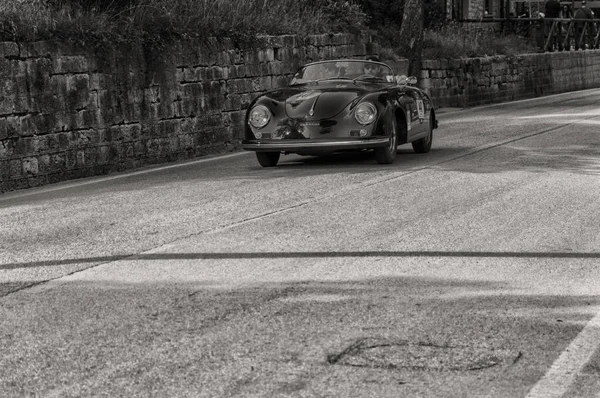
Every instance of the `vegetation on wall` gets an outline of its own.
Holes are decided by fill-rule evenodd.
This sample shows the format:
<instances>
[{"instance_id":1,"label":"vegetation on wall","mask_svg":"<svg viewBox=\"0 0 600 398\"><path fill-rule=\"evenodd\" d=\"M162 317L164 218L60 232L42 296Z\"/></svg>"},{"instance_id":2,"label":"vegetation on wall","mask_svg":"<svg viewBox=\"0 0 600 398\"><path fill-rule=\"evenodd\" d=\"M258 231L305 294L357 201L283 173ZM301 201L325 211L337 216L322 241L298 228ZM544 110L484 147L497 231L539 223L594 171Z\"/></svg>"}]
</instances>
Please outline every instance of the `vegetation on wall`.
<instances>
[{"instance_id":1,"label":"vegetation on wall","mask_svg":"<svg viewBox=\"0 0 600 398\"><path fill-rule=\"evenodd\" d=\"M445 2L440 0L423 0L423 23L424 31L422 47L422 55L424 59L478 57L483 56L520 54L536 52L539 50L522 36L513 33L488 29L489 24L464 25L448 20L444 6ZM401 28L406 0L360 0L360 4L368 15L367 24L376 41L384 48L384 57L406 57L406 46L401 41ZM415 27L411 30L418 31Z\"/></svg>"},{"instance_id":2,"label":"vegetation on wall","mask_svg":"<svg viewBox=\"0 0 600 398\"><path fill-rule=\"evenodd\" d=\"M405 0L359 0L362 8L368 16L367 24L377 38L378 42L384 46L393 48L398 46L398 36L402 23L404 12ZM423 0L423 25L425 29L431 29L443 25L446 21L446 16L444 10L444 2L440 0Z\"/></svg>"},{"instance_id":3,"label":"vegetation on wall","mask_svg":"<svg viewBox=\"0 0 600 398\"><path fill-rule=\"evenodd\" d=\"M405 0L0 0L0 40L34 41L54 38L78 42L85 45L100 46L107 43L143 43L155 48L175 38L231 37L239 44L252 43L259 34L312 34L332 32L349 32L356 33L368 30L382 49L383 59L391 59L406 56L399 41ZM424 0L423 24L424 28L423 53L424 58L457 58L490 55L536 52L534 47L515 34L497 33L489 30L468 28L447 20L442 0Z\"/></svg>"},{"instance_id":4,"label":"vegetation on wall","mask_svg":"<svg viewBox=\"0 0 600 398\"><path fill-rule=\"evenodd\" d=\"M259 34L313 34L318 33L360 31L366 28L366 15L354 0L136 0L1 0L0 5L0 40L36 40L54 38L77 41L82 43L158 41L184 37L196 38L217 37L231 37L242 41L251 40Z\"/></svg>"},{"instance_id":5,"label":"vegetation on wall","mask_svg":"<svg viewBox=\"0 0 600 398\"><path fill-rule=\"evenodd\" d=\"M497 32L480 25L468 26L453 21L433 29L429 29L424 32L422 55L424 59L436 59L443 58L447 59L471 57L478 57L500 55L508 56L539 52L539 48L524 38L512 33Z\"/></svg>"}]
</instances>

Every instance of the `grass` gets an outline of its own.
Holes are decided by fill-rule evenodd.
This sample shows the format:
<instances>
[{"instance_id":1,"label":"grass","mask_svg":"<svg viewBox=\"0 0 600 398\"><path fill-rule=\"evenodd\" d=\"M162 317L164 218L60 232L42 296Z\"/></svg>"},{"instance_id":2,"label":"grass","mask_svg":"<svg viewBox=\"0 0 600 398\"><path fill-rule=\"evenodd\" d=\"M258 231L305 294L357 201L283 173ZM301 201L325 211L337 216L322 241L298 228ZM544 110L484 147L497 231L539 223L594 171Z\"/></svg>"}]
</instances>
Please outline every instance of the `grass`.
<instances>
[{"instance_id":1,"label":"grass","mask_svg":"<svg viewBox=\"0 0 600 398\"><path fill-rule=\"evenodd\" d=\"M539 49L524 38L513 33L498 33L488 27L491 25L482 24L469 26L456 23L451 23L436 29L427 30L424 32L423 53L424 59L451 59L502 55L511 56L521 54L539 52Z\"/></svg>"},{"instance_id":2,"label":"grass","mask_svg":"<svg viewBox=\"0 0 600 398\"><path fill-rule=\"evenodd\" d=\"M298 34L303 35L333 32L357 32L366 30L369 18L354 0L0 0L0 40L31 41L53 39L72 41L87 45L98 46L117 43L143 43L159 47L172 39L187 38L230 37L239 45L252 44L258 35ZM451 22L434 29L427 29L424 34L423 55L426 59L476 57L490 55L509 55L537 52L536 48L515 34L498 34L481 26L466 26ZM403 54L394 54L393 47L399 26L387 24L378 28L383 58L394 59Z\"/></svg>"},{"instance_id":3,"label":"grass","mask_svg":"<svg viewBox=\"0 0 600 398\"><path fill-rule=\"evenodd\" d=\"M359 30L365 27L366 16L353 1L331 0L2 0L0 6L0 39L32 41L54 38L77 41L86 44L102 42L119 42L160 41L172 38L187 38L228 37L241 40L251 40L259 34L310 34Z\"/></svg>"}]
</instances>

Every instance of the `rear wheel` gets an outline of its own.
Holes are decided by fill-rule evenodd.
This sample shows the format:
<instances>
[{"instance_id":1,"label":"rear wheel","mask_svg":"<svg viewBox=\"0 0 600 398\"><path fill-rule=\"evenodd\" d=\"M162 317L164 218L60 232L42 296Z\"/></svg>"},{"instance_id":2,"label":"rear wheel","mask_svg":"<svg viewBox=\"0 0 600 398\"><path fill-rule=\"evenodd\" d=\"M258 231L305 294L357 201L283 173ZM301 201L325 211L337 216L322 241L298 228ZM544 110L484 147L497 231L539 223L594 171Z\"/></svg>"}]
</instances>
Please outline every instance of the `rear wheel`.
<instances>
[{"instance_id":1,"label":"rear wheel","mask_svg":"<svg viewBox=\"0 0 600 398\"><path fill-rule=\"evenodd\" d=\"M261 166L266 167L272 167L276 166L280 157L280 152L256 152L256 156L258 161Z\"/></svg>"},{"instance_id":2,"label":"rear wheel","mask_svg":"<svg viewBox=\"0 0 600 398\"><path fill-rule=\"evenodd\" d=\"M379 148L375 148L375 156L377 163L382 164L389 164L393 163L396 157L398 140L397 133L396 121L394 117L391 118L390 127L391 125L390 140L388 146Z\"/></svg>"},{"instance_id":3,"label":"rear wheel","mask_svg":"<svg viewBox=\"0 0 600 398\"><path fill-rule=\"evenodd\" d=\"M433 133L433 129L434 119L433 114L430 117L430 118L427 136L423 138L413 142L412 143L413 150L417 153L426 153L430 151L432 145Z\"/></svg>"}]
</instances>

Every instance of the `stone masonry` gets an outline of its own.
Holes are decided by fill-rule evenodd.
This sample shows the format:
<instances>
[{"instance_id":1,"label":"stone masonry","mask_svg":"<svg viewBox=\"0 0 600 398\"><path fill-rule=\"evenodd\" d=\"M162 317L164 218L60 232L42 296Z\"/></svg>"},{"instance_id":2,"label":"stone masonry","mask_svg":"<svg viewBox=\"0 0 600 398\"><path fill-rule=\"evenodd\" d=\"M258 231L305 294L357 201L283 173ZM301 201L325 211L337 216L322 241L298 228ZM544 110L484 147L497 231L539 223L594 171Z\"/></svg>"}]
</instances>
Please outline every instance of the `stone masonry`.
<instances>
[{"instance_id":1,"label":"stone masonry","mask_svg":"<svg viewBox=\"0 0 600 398\"><path fill-rule=\"evenodd\" d=\"M489 103L496 103L584 89L600 87L600 50L588 50L584 51L532 54L509 57L502 56L456 60L424 60L420 76L420 85L433 97L436 107L467 107Z\"/></svg>"},{"instance_id":2,"label":"stone masonry","mask_svg":"<svg viewBox=\"0 0 600 398\"><path fill-rule=\"evenodd\" d=\"M309 61L342 57L365 57L370 51L366 38L337 34L326 34L301 39L294 36L265 37L252 49L237 48L227 39L208 43L180 42L160 51L131 47L91 50L59 43L42 42L28 43L2 42L0 48L0 193L77 178L136 168L145 165L172 161L238 149L242 135L245 110L253 98L267 90L286 84L300 65Z\"/></svg>"}]
</instances>

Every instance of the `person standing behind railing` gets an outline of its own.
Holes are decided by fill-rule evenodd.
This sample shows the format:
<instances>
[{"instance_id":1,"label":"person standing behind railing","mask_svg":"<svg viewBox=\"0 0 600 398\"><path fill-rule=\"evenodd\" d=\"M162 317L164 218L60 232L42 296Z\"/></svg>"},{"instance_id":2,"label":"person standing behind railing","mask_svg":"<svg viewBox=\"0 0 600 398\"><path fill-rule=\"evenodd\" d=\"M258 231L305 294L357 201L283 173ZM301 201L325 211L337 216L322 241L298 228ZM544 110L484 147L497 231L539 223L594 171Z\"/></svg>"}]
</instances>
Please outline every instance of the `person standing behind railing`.
<instances>
[{"instance_id":1,"label":"person standing behind railing","mask_svg":"<svg viewBox=\"0 0 600 398\"><path fill-rule=\"evenodd\" d=\"M562 33L559 25L557 22L554 32L551 31L554 23L554 19L559 18L561 7L559 0L546 0L545 4L544 15L544 38L548 44L547 51L553 51L556 49L562 51ZM547 39L550 37L550 40Z\"/></svg>"},{"instance_id":2,"label":"person standing behind railing","mask_svg":"<svg viewBox=\"0 0 600 398\"><path fill-rule=\"evenodd\" d=\"M563 5L562 9L560 13L559 18L565 19L569 19L573 18L573 14L571 11L570 7L567 5Z\"/></svg>"},{"instance_id":3,"label":"person standing behind railing","mask_svg":"<svg viewBox=\"0 0 600 398\"><path fill-rule=\"evenodd\" d=\"M573 48L571 42L572 38L568 37L574 33L569 31L569 26L570 22L562 21L558 24L560 24L560 28L563 40L567 41L566 46L566 50L569 51ZM573 13L568 5L563 5L559 17L561 20L568 19L573 19Z\"/></svg>"},{"instance_id":4,"label":"person standing behind railing","mask_svg":"<svg viewBox=\"0 0 600 398\"><path fill-rule=\"evenodd\" d=\"M575 50L577 50L581 47L582 49L586 49L586 43L588 48L594 48L595 27L593 23L594 15L593 11L587 7L587 0L582 0L582 7L576 10L574 16L575 19L586 19L590 22L576 22L576 30L577 34L575 38ZM587 36L582 38L585 28ZM585 27L587 23L587 30Z\"/></svg>"}]
</instances>

